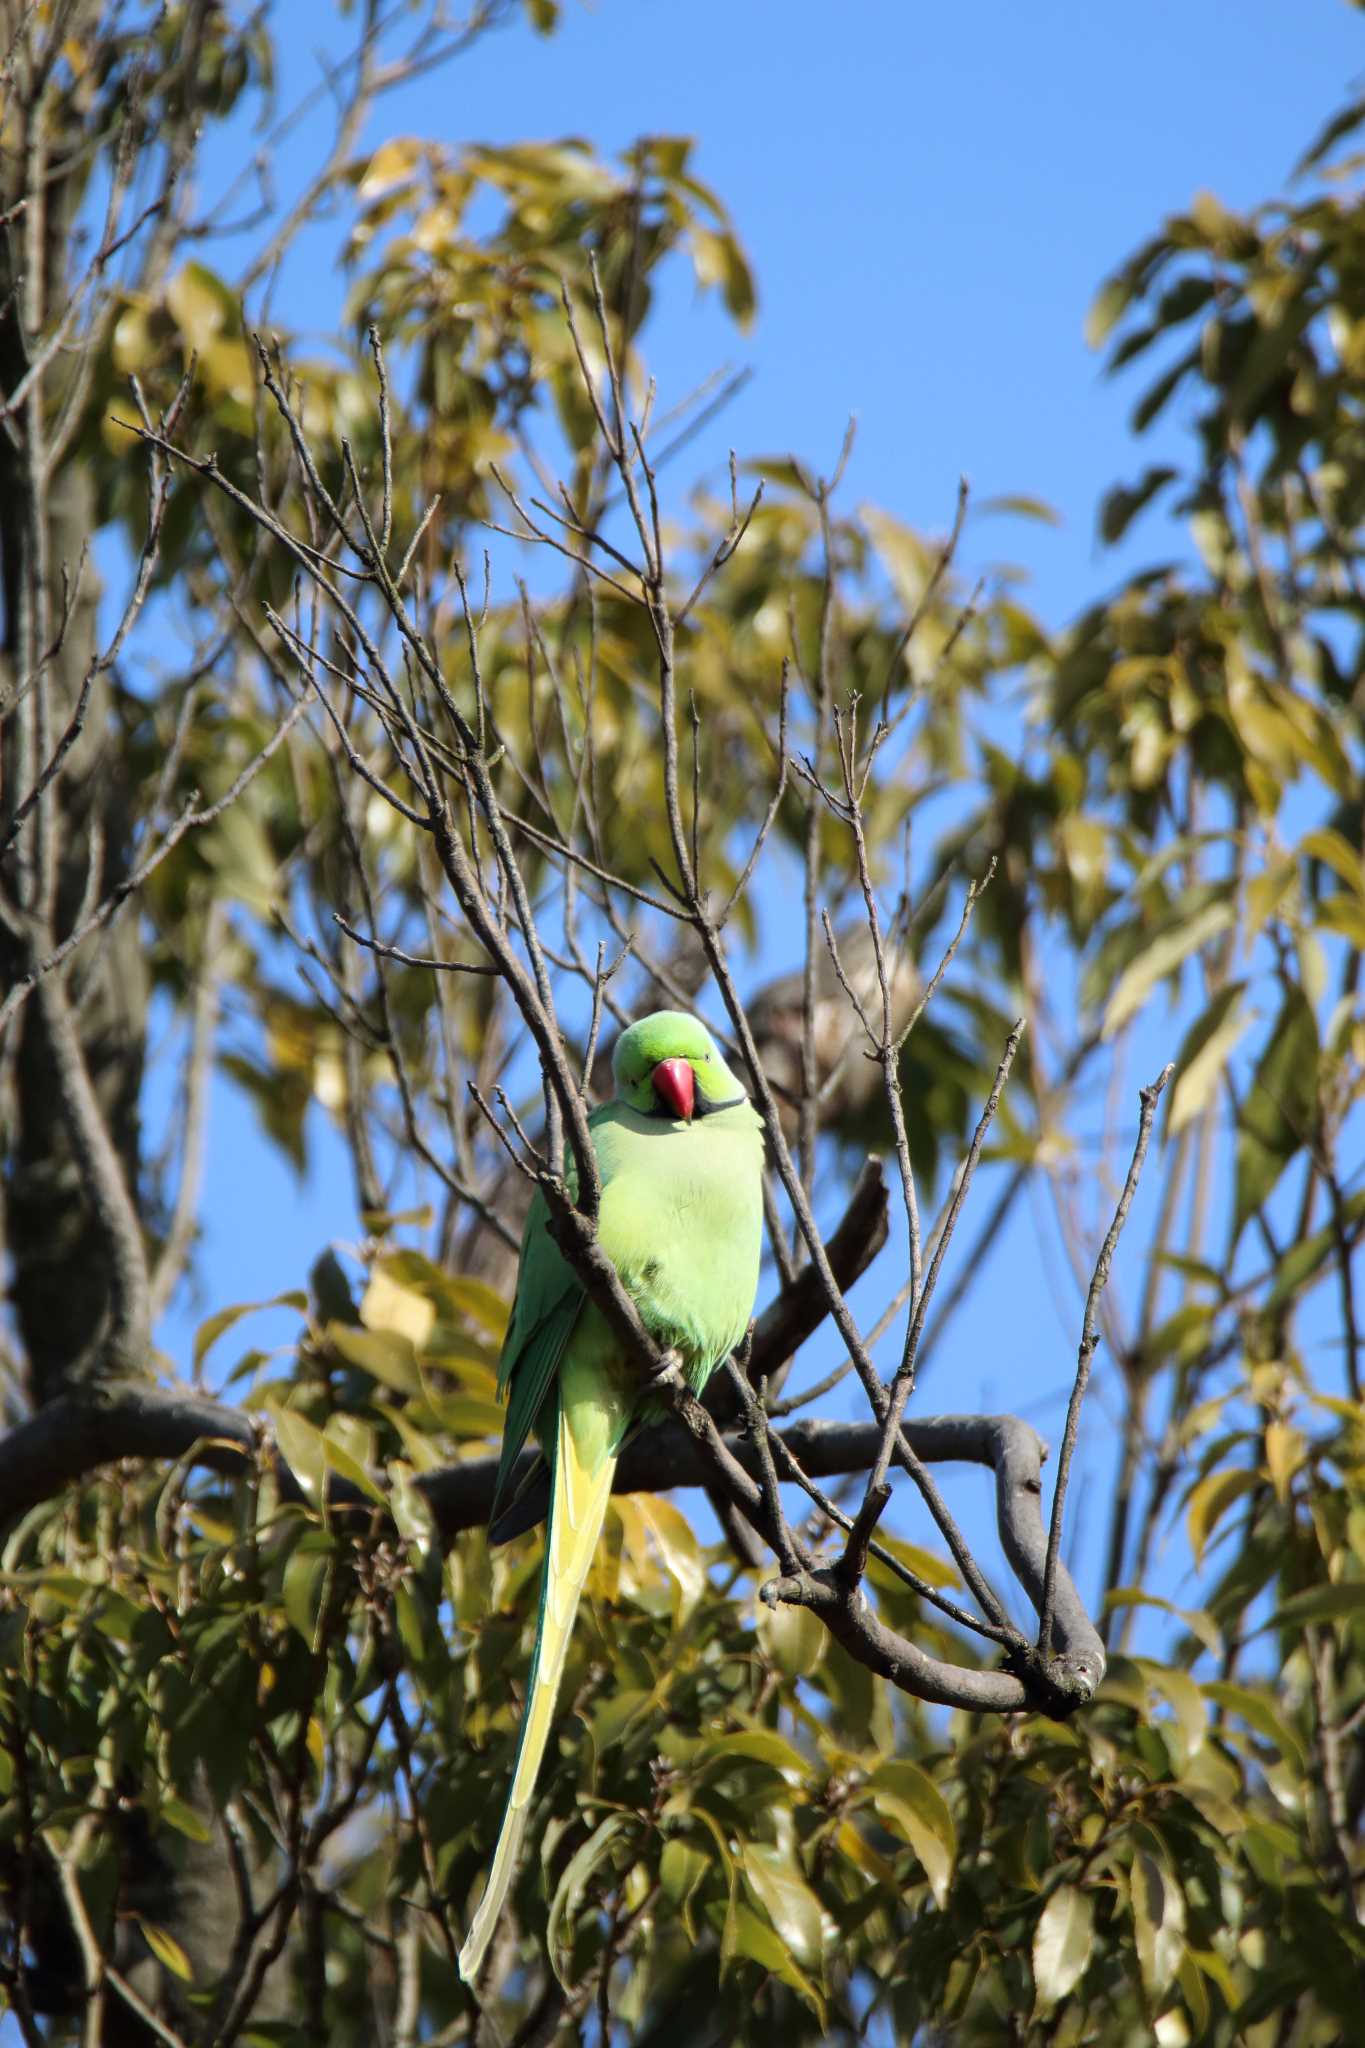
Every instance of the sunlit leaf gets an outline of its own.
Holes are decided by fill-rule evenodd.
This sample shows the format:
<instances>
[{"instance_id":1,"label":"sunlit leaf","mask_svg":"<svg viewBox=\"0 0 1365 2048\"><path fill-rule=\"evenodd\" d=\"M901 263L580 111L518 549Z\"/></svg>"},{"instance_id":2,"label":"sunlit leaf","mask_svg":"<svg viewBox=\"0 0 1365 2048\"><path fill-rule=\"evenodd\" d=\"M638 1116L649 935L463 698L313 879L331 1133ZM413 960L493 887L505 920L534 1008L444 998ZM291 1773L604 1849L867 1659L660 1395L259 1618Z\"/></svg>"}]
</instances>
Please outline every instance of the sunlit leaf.
<instances>
[{"instance_id":1,"label":"sunlit leaf","mask_svg":"<svg viewBox=\"0 0 1365 2048\"><path fill-rule=\"evenodd\" d=\"M1234 913L1229 901L1215 899L1193 915L1163 927L1125 969L1111 995L1105 1010L1102 1027L1105 1037L1111 1037L1137 1013L1159 984L1195 953L1232 924Z\"/></svg>"},{"instance_id":2,"label":"sunlit leaf","mask_svg":"<svg viewBox=\"0 0 1365 2048\"><path fill-rule=\"evenodd\" d=\"M322 1432L299 1412L271 1399L265 1405L286 1463L307 1494L321 1504L325 1488L326 1451Z\"/></svg>"},{"instance_id":3,"label":"sunlit leaf","mask_svg":"<svg viewBox=\"0 0 1365 2048\"><path fill-rule=\"evenodd\" d=\"M1052 1892L1040 1916L1034 1933L1032 1955L1037 2010L1047 2013L1073 1990L1087 1967L1093 1947L1093 1907L1089 1895L1074 1886L1065 1883Z\"/></svg>"},{"instance_id":4,"label":"sunlit leaf","mask_svg":"<svg viewBox=\"0 0 1365 2048\"><path fill-rule=\"evenodd\" d=\"M1178 1618L1212 1655L1221 1655L1224 1647L1222 1634L1212 1617L1202 1610L1193 1610L1180 1607L1160 1596L1137 1587L1113 1588L1105 1597L1106 1609L1119 1609L1132 1606L1149 1607Z\"/></svg>"},{"instance_id":5,"label":"sunlit leaf","mask_svg":"<svg viewBox=\"0 0 1365 2048\"><path fill-rule=\"evenodd\" d=\"M940 1907L946 1902L956 1851L956 1831L947 1804L927 1774L908 1759L892 1759L879 1764L868 1785L879 1817L910 1843L921 1863Z\"/></svg>"},{"instance_id":6,"label":"sunlit leaf","mask_svg":"<svg viewBox=\"0 0 1365 2048\"><path fill-rule=\"evenodd\" d=\"M1245 983L1233 983L1220 990L1186 1035L1178 1054L1167 1119L1167 1135L1174 1135L1205 1108L1220 1083L1230 1055L1254 1018L1242 1006Z\"/></svg>"},{"instance_id":7,"label":"sunlit leaf","mask_svg":"<svg viewBox=\"0 0 1365 2048\"><path fill-rule=\"evenodd\" d=\"M742 1871L757 1901L796 1960L807 1969L819 1967L823 1944L820 1902L803 1877L792 1855L766 1842L745 1843L742 1854Z\"/></svg>"},{"instance_id":8,"label":"sunlit leaf","mask_svg":"<svg viewBox=\"0 0 1365 2048\"><path fill-rule=\"evenodd\" d=\"M1137 1953L1143 1980L1150 1997L1159 1998L1171 1984L1184 1951L1185 1905L1182 1891L1168 1866L1143 1850L1134 1859L1131 1874L1131 1892Z\"/></svg>"},{"instance_id":9,"label":"sunlit leaf","mask_svg":"<svg viewBox=\"0 0 1365 2048\"><path fill-rule=\"evenodd\" d=\"M737 1901L726 1922L726 1954L754 1961L791 1987L823 2022L824 2003L821 1995L809 1978L797 1965L787 1945L755 1911L742 1901Z\"/></svg>"},{"instance_id":10,"label":"sunlit leaf","mask_svg":"<svg viewBox=\"0 0 1365 2048\"><path fill-rule=\"evenodd\" d=\"M372 1332L393 1333L408 1340L415 1349L420 1350L429 1336L436 1319L436 1305L429 1297L399 1283L381 1264L372 1272L360 1305L361 1321Z\"/></svg>"}]
</instances>

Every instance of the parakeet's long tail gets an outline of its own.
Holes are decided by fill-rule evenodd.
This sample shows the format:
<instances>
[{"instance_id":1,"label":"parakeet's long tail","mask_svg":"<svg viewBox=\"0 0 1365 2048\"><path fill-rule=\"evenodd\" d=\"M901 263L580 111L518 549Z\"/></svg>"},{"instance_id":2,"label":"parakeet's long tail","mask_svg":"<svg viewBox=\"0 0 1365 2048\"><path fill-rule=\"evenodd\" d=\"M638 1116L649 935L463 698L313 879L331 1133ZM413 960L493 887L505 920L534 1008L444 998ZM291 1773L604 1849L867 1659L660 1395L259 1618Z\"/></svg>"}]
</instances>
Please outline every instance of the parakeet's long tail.
<instances>
[{"instance_id":1,"label":"parakeet's long tail","mask_svg":"<svg viewBox=\"0 0 1365 2048\"><path fill-rule=\"evenodd\" d=\"M457 1961L461 1978L471 1984L481 1964L511 1884L529 1814L531 1798L552 1722L574 1618L605 1516L617 1458L583 1459L567 1419L568 1401L561 1401L552 1462L552 1486L538 1624L515 1763L498 1843L484 1893Z\"/></svg>"}]
</instances>

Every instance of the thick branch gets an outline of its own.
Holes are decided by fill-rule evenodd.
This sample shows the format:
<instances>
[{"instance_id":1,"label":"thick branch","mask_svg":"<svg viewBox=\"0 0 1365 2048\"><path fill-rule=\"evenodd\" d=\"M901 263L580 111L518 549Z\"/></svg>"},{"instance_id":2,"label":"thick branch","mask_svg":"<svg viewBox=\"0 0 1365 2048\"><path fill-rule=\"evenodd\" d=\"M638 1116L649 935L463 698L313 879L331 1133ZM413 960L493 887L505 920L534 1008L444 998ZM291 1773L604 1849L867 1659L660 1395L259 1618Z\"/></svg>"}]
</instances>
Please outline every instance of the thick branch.
<instances>
[{"instance_id":1,"label":"thick branch","mask_svg":"<svg viewBox=\"0 0 1365 2048\"><path fill-rule=\"evenodd\" d=\"M227 1473L237 1472L258 1441L252 1419L227 1404L134 1384L55 1401L0 1442L0 1494L10 1523L67 1484L125 1456L173 1460L195 1451L199 1462ZM1040 1706L1062 1713L1092 1697L1104 1670L1104 1651L1065 1568L1057 1567L1054 1630L1059 1649L1048 1665L1001 1671L972 1671L926 1656L879 1621L860 1591L853 1597L837 1577L809 1568L776 1582L773 1598L811 1606L860 1660L921 1698L983 1710L1008 1711ZM1043 1442L1029 1424L1010 1416L948 1416L908 1421L903 1427L914 1454L925 1463L964 1461L990 1466L996 1474L997 1516L1004 1552L1035 1607L1041 1607L1046 1548L1040 1510ZM688 1419L649 1431L627 1450L616 1470L614 1491L631 1492L716 1484L719 1451L723 1478L743 1495L745 1514L766 1529L759 1451L746 1434L720 1438L698 1403L691 1401ZM803 1420L780 1432L780 1441L810 1476L818 1478L869 1470L877 1459L880 1426ZM487 1523L498 1462L490 1456L439 1469L417 1480L443 1541ZM331 1507L373 1513L373 1502L340 1482L328 1494ZM276 1467L291 1498L303 1491L279 1459ZM527 1451L519 1478L530 1472L537 1454Z\"/></svg>"},{"instance_id":2,"label":"thick branch","mask_svg":"<svg viewBox=\"0 0 1365 2048\"><path fill-rule=\"evenodd\" d=\"M39 985L39 1001L53 1065L52 1077L71 1148L83 1174L95 1230L104 1241L110 1268L109 1327L97 1370L122 1374L146 1356L150 1332L149 1280L141 1230L127 1182L92 1083L63 980L55 975Z\"/></svg>"}]
</instances>

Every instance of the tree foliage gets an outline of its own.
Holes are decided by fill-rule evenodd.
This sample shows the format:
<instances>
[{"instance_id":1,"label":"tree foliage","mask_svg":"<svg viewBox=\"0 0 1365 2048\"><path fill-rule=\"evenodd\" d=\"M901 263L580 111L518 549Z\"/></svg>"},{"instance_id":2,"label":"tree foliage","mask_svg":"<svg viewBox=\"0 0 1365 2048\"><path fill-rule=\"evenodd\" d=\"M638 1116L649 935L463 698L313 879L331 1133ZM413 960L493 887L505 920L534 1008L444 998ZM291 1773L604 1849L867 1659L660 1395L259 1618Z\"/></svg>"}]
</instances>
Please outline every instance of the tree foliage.
<instances>
[{"instance_id":1,"label":"tree foliage","mask_svg":"<svg viewBox=\"0 0 1365 2048\"><path fill-rule=\"evenodd\" d=\"M495 0L453 30L437 7L346 9L333 141L290 197L261 188L254 253L234 271L217 250L244 197L195 189L205 123L279 123L270 11L0 0L0 544L3 548L0 1081L12 1367L0 1459L0 1993L28 2043L473 2041L582 2039L1337 2042L1365 2002L1365 1431L1360 1294L1365 838L1362 726L1360 101L1309 148L1286 197L1241 216L1203 194L1113 274L1091 320L1162 454L1100 508L1107 541L1164 507L1160 559L1054 629L1001 570L970 580L971 505L926 537L790 456L751 456L674 499L690 440L729 387L655 397L647 351L681 263L744 324L756 292L738 234L685 138L646 137L609 163L581 139L498 148L361 132L386 91L486 34L528 32ZM699 1006L748 1065L773 1161L764 1305L745 1367L627 1462L578 1626L526 1864L477 1998L452 1965L497 1830L533 1621L539 1538L487 1544L497 1353L531 1183L643 1369L650 1347L594 1255L584 1120L616 1022L659 1001ZM1039 1440L1012 1418L925 1418L915 1376L954 1347L957 1309L1038 1193L1076 1278L1077 1410L1094 1357L1121 1422L1110 1498L1070 1503L1093 1628L1039 1513ZM359 1244L300 1274L287 1355L248 1349L247 1305L214 1304L191 1358L162 1359L153 1330L193 1261L204 1174L203 1099L217 1066L296 1166L330 1117L351 1170ZM317 356L262 321L265 283L325 211L347 276L346 328ZM929 1466L963 1456L994 1465L1008 1562L1042 1621L1027 1634L962 1540ZM151 1036L182 1058L181 1105L164 1156L139 1122Z\"/></svg>"}]
</instances>

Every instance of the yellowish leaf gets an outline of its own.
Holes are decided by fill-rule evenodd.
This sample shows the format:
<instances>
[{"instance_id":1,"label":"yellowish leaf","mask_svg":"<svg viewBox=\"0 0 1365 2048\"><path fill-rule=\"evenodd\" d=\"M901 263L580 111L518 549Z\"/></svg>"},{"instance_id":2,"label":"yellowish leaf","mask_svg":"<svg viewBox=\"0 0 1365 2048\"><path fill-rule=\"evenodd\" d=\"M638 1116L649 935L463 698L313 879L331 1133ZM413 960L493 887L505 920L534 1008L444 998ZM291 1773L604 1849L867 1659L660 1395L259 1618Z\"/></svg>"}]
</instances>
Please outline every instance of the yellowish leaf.
<instances>
[{"instance_id":1,"label":"yellowish leaf","mask_svg":"<svg viewBox=\"0 0 1365 2048\"><path fill-rule=\"evenodd\" d=\"M389 189L404 182L411 176L423 150L423 145L419 139L410 137L394 137L382 143L372 156L358 187L358 197L363 203L373 200Z\"/></svg>"},{"instance_id":2,"label":"yellowish leaf","mask_svg":"<svg viewBox=\"0 0 1365 2048\"><path fill-rule=\"evenodd\" d=\"M430 1298L400 1283L381 1267L372 1272L360 1305L361 1320L368 1330L395 1332L408 1339L414 1348L422 1350L436 1321L436 1305Z\"/></svg>"},{"instance_id":3,"label":"yellowish leaf","mask_svg":"<svg viewBox=\"0 0 1365 2048\"><path fill-rule=\"evenodd\" d=\"M1204 1550L1222 1516L1238 1500L1260 1483L1259 1474L1241 1468L1213 1472L1200 1481L1190 1493L1187 1505L1187 1533L1196 1564L1201 1564Z\"/></svg>"},{"instance_id":4,"label":"yellowish leaf","mask_svg":"<svg viewBox=\"0 0 1365 2048\"><path fill-rule=\"evenodd\" d=\"M192 1983L194 1973L189 1957L176 1938L160 1925L139 1918L138 1925L149 1947L162 1965L183 1981Z\"/></svg>"},{"instance_id":5,"label":"yellowish leaf","mask_svg":"<svg viewBox=\"0 0 1365 2048\"><path fill-rule=\"evenodd\" d=\"M1275 1419L1267 1424L1264 1433L1265 1464L1280 1503L1288 1500L1291 1479L1303 1463L1307 1447L1302 1432L1289 1422Z\"/></svg>"}]
</instances>

